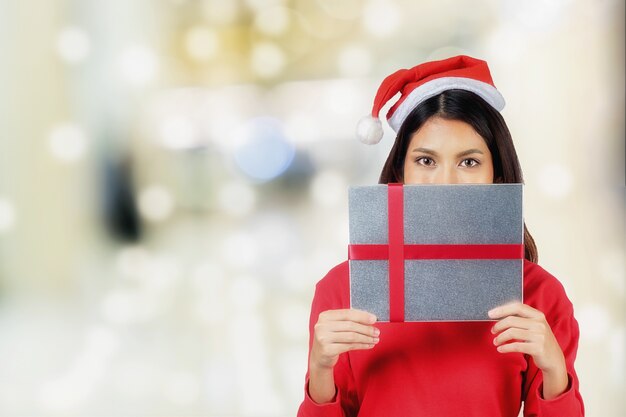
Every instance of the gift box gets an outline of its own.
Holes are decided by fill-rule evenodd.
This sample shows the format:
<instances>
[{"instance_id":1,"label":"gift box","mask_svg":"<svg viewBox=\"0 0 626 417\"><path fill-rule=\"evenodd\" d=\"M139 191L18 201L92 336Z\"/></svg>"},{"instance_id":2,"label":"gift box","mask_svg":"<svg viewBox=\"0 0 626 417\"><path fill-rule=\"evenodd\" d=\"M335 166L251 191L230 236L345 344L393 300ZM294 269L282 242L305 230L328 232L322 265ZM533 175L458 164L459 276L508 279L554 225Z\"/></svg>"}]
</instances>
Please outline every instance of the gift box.
<instances>
[{"instance_id":1,"label":"gift box","mask_svg":"<svg viewBox=\"0 0 626 417\"><path fill-rule=\"evenodd\" d=\"M523 301L523 250L522 184L469 184L415 185L390 184L349 187L349 258L351 307L367 311L376 315L379 321L471 321L490 320L486 312L494 307L514 301Z\"/></svg>"}]
</instances>

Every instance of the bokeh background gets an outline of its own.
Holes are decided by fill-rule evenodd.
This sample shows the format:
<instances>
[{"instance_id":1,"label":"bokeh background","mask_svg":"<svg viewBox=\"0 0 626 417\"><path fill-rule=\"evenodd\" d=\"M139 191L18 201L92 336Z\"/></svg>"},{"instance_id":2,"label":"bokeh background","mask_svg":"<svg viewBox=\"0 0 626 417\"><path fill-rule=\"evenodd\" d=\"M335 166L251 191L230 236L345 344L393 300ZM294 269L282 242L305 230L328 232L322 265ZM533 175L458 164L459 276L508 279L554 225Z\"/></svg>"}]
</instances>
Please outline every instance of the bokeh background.
<instances>
[{"instance_id":1,"label":"bokeh background","mask_svg":"<svg viewBox=\"0 0 626 417\"><path fill-rule=\"evenodd\" d=\"M488 0L484 1L314 0L0 0L0 416L293 416L302 398L307 355L309 309L315 283L333 266L347 258L347 186L375 183L394 136L389 129L378 146L360 145L352 136L357 119L368 113L378 84L389 72L463 52L486 59L508 104L503 112L513 135L525 173L525 219L539 246L540 264L560 279L574 304L581 331L577 368L588 417L625 416L624 401L624 3L620 0Z\"/></svg>"}]
</instances>

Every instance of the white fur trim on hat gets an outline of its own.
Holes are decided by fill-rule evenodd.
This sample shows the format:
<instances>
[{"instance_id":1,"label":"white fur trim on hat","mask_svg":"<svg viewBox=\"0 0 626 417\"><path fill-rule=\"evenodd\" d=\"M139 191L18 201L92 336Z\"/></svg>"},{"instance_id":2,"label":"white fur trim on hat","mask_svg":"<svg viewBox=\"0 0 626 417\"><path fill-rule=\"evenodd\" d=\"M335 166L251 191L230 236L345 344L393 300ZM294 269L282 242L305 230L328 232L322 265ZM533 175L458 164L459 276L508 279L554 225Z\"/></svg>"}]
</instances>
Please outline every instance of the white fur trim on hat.
<instances>
[{"instance_id":1,"label":"white fur trim on hat","mask_svg":"<svg viewBox=\"0 0 626 417\"><path fill-rule=\"evenodd\" d=\"M383 136L383 131L382 124L381 120L370 115L367 115L360 119L357 124L356 131L356 135L359 140L363 143L371 145L379 143Z\"/></svg>"},{"instance_id":2,"label":"white fur trim on hat","mask_svg":"<svg viewBox=\"0 0 626 417\"><path fill-rule=\"evenodd\" d=\"M388 119L389 124L396 133L398 131L409 114L421 101L436 95L444 91L452 89L460 89L469 91L478 95L498 111L500 111L504 108L505 104L504 98L496 88L489 84L484 82L468 78L460 77L441 77L428 82L414 89L393 113L392 117Z\"/></svg>"}]
</instances>

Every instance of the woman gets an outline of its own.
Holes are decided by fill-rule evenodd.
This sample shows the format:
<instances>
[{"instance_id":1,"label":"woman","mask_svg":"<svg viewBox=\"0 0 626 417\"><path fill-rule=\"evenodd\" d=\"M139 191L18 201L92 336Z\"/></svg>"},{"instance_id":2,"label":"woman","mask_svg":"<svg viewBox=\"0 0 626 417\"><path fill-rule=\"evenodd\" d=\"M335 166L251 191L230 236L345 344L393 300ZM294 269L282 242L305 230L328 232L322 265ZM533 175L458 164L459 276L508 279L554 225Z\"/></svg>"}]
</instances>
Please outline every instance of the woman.
<instances>
[{"instance_id":1,"label":"woman","mask_svg":"<svg viewBox=\"0 0 626 417\"><path fill-rule=\"evenodd\" d=\"M532 237L524 226L525 255L524 266L524 302L505 305L488 312L493 321L460 322L376 323L376 317L367 312L350 308L348 262L336 266L317 284L311 310L309 364L305 387L305 396L298 413L299 417L334 416L490 416L517 417L523 401L525 416L552 417L577 417L585 414L574 364L578 343L579 332L572 305L559 281L537 265L537 251ZM504 101L493 83L486 62L466 56L457 56L445 60L428 62L407 70L401 70L386 78L378 90L371 117L359 123L357 131L362 141L375 144L382 136L382 128L377 116L383 106L400 91L402 97L389 111L387 118L397 137L380 176L380 183L402 182L406 184L435 183L522 183L522 174L510 133L499 111L504 107Z\"/></svg>"}]
</instances>

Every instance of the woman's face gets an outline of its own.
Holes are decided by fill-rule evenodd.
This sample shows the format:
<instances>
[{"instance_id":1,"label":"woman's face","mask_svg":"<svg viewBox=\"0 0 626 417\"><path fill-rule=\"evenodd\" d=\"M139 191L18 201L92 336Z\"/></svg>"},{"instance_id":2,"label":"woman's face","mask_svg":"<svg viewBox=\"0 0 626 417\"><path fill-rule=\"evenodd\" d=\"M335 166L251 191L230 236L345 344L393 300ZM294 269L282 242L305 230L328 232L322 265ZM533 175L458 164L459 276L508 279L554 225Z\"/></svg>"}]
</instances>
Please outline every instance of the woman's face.
<instances>
[{"instance_id":1,"label":"woman's face","mask_svg":"<svg viewBox=\"0 0 626 417\"><path fill-rule=\"evenodd\" d=\"M440 184L475 183L493 183L493 166L491 154L483 138L467 123L456 120L448 120L438 117L430 117L419 130L412 135L404 163L404 184Z\"/></svg>"}]
</instances>

